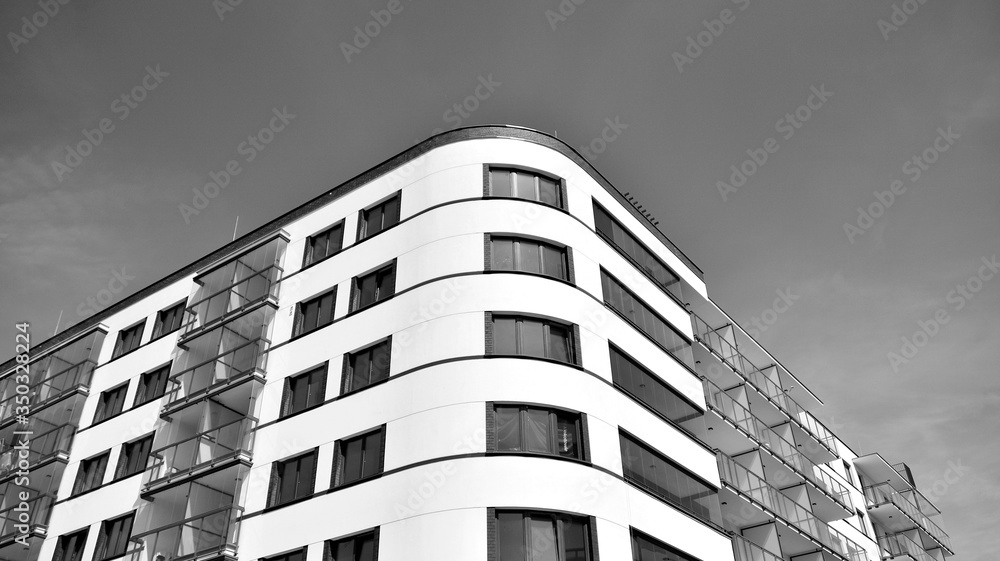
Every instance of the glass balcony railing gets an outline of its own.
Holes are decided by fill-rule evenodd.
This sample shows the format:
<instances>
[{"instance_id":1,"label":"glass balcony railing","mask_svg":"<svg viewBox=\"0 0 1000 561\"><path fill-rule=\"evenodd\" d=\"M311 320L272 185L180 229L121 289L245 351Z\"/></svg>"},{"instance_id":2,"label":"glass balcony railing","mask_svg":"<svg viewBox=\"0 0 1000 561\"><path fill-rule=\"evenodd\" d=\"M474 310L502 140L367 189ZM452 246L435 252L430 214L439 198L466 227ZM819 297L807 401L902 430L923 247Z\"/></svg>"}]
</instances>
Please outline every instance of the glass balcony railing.
<instances>
[{"instance_id":1,"label":"glass balcony railing","mask_svg":"<svg viewBox=\"0 0 1000 561\"><path fill-rule=\"evenodd\" d=\"M158 484L173 480L224 460L238 457L242 454L250 455L256 420L252 418L242 418L229 423L197 434L154 451L150 455L150 462L144 477L144 484L146 490Z\"/></svg>"},{"instance_id":2,"label":"glass balcony railing","mask_svg":"<svg viewBox=\"0 0 1000 561\"><path fill-rule=\"evenodd\" d=\"M895 490L887 483L882 483L876 485L865 487L864 492L866 498L874 507L886 504L891 504L907 515L917 527L936 540L950 551L952 548L949 536L932 520L923 514L920 509L904 496Z\"/></svg>"},{"instance_id":3,"label":"glass balcony railing","mask_svg":"<svg viewBox=\"0 0 1000 561\"><path fill-rule=\"evenodd\" d=\"M854 507L848 489L822 470L811 460L799 452L796 447L764 424L745 407L707 379L703 379L707 402L725 417L748 433L775 455L780 458L796 472L828 495L842 507L853 513Z\"/></svg>"},{"instance_id":4,"label":"glass balcony railing","mask_svg":"<svg viewBox=\"0 0 1000 561\"><path fill-rule=\"evenodd\" d=\"M15 440L4 447L0 452L0 478L5 477L18 469L21 462L26 460L29 467L34 466L43 461L60 454L68 454L77 427L70 424L65 424L38 435L27 435L28 444L27 457L22 456L23 451L17 447L19 442L19 435L14 436Z\"/></svg>"},{"instance_id":5,"label":"glass balcony railing","mask_svg":"<svg viewBox=\"0 0 1000 561\"><path fill-rule=\"evenodd\" d=\"M171 376L171 387L168 392L167 407L189 400L246 374L265 371L266 354L270 341L263 337L259 337L224 353Z\"/></svg>"},{"instance_id":6,"label":"glass balcony railing","mask_svg":"<svg viewBox=\"0 0 1000 561\"><path fill-rule=\"evenodd\" d=\"M184 561L211 554L228 554L234 559L237 548L240 520L243 508L235 506L227 506L163 527L136 535L130 538L130 550L124 558L128 561L157 561L158 556L171 561Z\"/></svg>"},{"instance_id":7,"label":"glass balcony railing","mask_svg":"<svg viewBox=\"0 0 1000 561\"><path fill-rule=\"evenodd\" d=\"M0 423L17 416L17 406L26 404L17 402L17 397L29 396L29 401L32 412L36 411L47 402L51 401L80 386L89 386L93 371L96 366L95 362L89 359L76 364L72 365L49 377L31 385L27 393L22 395L14 394L0 402Z\"/></svg>"},{"instance_id":8,"label":"glass balcony railing","mask_svg":"<svg viewBox=\"0 0 1000 561\"><path fill-rule=\"evenodd\" d=\"M717 329L711 329L704 320L692 313L692 325L695 337L716 354L754 388L787 414L791 420L827 449L832 454L836 456L835 436L810 413L804 409L758 368L739 352L736 347L719 334Z\"/></svg>"},{"instance_id":9,"label":"glass balcony railing","mask_svg":"<svg viewBox=\"0 0 1000 561\"><path fill-rule=\"evenodd\" d=\"M867 554L852 541L814 516L811 512L773 487L762 478L720 452L717 456L722 481L751 498L785 522L797 528L834 552L851 561L868 561Z\"/></svg>"},{"instance_id":10,"label":"glass balcony railing","mask_svg":"<svg viewBox=\"0 0 1000 561\"><path fill-rule=\"evenodd\" d=\"M0 539L7 538L16 533L20 533L16 526L26 525L30 527L47 525L52 506L55 501L55 496L47 495L40 495L23 502L18 501L0 512Z\"/></svg>"},{"instance_id":11,"label":"glass balcony railing","mask_svg":"<svg viewBox=\"0 0 1000 561\"><path fill-rule=\"evenodd\" d=\"M784 561L782 557L771 552L738 535L733 535L733 548L736 561Z\"/></svg>"},{"instance_id":12,"label":"glass balcony railing","mask_svg":"<svg viewBox=\"0 0 1000 561\"><path fill-rule=\"evenodd\" d=\"M180 338L186 338L246 309L252 305L267 300L277 300L282 269L275 264L234 282L228 286L187 306L184 316Z\"/></svg>"},{"instance_id":13,"label":"glass balcony railing","mask_svg":"<svg viewBox=\"0 0 1000 561\"><path fill-rule=\"evenodd\" d=\"M888 554L883 557L892 558L903 556L908 556L917 561L937 561L934 557L926 552L923 548L902 534L896 534L892 535L878 536L878 543L881 549Z\"/></svg>"}]
</instances>

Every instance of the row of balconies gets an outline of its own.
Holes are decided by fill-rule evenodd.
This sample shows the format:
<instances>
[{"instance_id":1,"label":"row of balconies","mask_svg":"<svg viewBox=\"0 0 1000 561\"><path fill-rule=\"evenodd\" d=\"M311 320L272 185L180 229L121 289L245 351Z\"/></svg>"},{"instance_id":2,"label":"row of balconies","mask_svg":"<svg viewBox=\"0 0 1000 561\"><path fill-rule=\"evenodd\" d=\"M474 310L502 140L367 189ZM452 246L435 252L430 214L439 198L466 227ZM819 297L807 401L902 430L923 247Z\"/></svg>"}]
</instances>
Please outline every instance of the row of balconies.
<instances>
[{"instance_id":1,"label":"row of balconies","mask_svg":"<svg viewBox=\"0 0 1000 561\"><path fill-rule=\"evenodd\" d=\"M917 530L923 542L929 545L928 549L939 547L947 548L950 552L952 548L949 535L937 524L923 513L917 506L901 493L896 491L888 482L864 487L864 493L868 503L868 508L870 515L876 522L890 533L896 533L911 530Z\"/></svg>"}]
</instances>

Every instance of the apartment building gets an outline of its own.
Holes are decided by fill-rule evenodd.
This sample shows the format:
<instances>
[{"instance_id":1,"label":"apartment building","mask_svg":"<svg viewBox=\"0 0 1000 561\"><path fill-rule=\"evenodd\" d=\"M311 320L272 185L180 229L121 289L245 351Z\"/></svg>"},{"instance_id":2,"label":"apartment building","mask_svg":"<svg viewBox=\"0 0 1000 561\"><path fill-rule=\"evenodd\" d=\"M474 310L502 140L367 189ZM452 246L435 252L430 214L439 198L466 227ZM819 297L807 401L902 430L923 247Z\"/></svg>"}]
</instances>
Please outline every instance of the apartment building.
<instances>
[{"instance_id":1,"label":"apartment building","mask_svg":"<svg viewBox=\"0 0 1000 561\"><path fill-rule=\"evenodd\" d=\"M936 507L918 491L908 468L873 454L858 456L812 414L823 403L709 299L702 271L570 146L541 132L506 125L447 131L409 149L21 354L0 367L0 482L3 500L0 558L19 561L367 561L372 560L609 561L867 561L902 559L942 561L953 553Z\"/></svg>"}]
</instances>

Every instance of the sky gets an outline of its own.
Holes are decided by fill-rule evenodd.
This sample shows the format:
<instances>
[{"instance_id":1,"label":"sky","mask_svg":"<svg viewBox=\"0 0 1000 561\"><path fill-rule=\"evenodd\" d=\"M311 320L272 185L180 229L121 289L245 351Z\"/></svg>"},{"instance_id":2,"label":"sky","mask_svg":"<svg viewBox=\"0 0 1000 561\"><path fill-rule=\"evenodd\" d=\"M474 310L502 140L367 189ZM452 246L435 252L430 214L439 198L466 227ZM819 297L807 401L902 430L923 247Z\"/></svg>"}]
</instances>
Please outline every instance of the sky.
<instances>
[{"instance_id":1,"label":"sky","mask_svg":"<svg viewBox=\"0 0 1000 561\"><path fill-rule=\"evenodd\" d=\"M157 280L247 232L442 130L476 124L513 124L552 133L582 152L619 190L631 192L660 222L660 229L704 270L710 296L827 403L816 415L860 454L878 451L892 463L904 461L943 511L959 561L995 559L1000 547L996 506L1000 500L1000 326L1000 273L994 273L1000 230L1000 3L990 0L877 0L866 2L726 0L665 2L578 0L515 2L376 0L370 2L204 1L55 3L48 16L37 1L5 0L0 9L0 227L0 339L12 357L16 322L30 321L35 343ZM224 171L230 159L241 162L225 189L201 201L194 192Z\"/></svg>"}]
</instances>

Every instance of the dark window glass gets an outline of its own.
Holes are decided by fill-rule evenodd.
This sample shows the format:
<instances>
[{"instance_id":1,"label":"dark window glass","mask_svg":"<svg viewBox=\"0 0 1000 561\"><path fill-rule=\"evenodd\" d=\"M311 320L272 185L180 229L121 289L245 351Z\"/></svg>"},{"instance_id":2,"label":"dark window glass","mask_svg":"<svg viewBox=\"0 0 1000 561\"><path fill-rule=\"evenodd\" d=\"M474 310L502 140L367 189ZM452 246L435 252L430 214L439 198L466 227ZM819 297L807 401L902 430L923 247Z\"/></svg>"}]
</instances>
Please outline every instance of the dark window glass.
<instances>
[{"instance_id":1,"label":"dark window glass","mask_svg":"<svg viewBox=\"0 0 1000 561\"><path fill-rule=\"evenodd\" d=\"M325 390L327 371L326 364L296 376L289 378L286 388L285 406L282 417L299 412L315 406L323 402Z\"/></svg>"},{"instance_id":2,"label":"dark window glass","mask_svg":"<svg viewBox=\"0 0 1000 561\"><path fill-rule=\"evenodd\" d=\"M306 547L298 550L290 552L284 554L263 559L260 561L306 561Z\"/></svg>"},{"instance_id":3,"label":"dark window glass","mask_svg":"<svg viewBox=\"0 0 1000 561\"><path fill-rule=\"evenodd\" d=\"M152 434L144 438L131 443L124 444L116 470L116 479L119 479L137 474L145 470L154 436Z\"/></svg>"},{"instance_id":4,"label":"dark window glass","mask_svg":"<svg viewBox=\"0 0 1000 561\"><path fill-rule=\"evenodd\" d=\"M620 437L624 476L626 480L646 490L698 518L706 522L721 525L721 514L717 490L688 474L670 460L648 446L621 432Z\"/></svg>"},{"instance_id":5,"label":"dark window glass","mask_svg":"<svg viewBox=\"0 0 1000 561\"><path fill-rule=\"evenodd\" d=\"M60 536L55 552L53 556L53 561L82 561L84 548L86 543L89 529L89 527L71 534Z\"/></svg>"},{"instance_id":6,"label":"dark window glass","mask_svg":"<svg viewBox=\"0 0 1000 561\"><path fill-rule=\"evenodd\" d=\"M343 245L344 225L343 220L340 223L325 231L308 238L306 244L306 251L303 263L303 267L322 260L341 251Z\"/></svg>"},{"instance_id":7,"label":"dark window glass","mask_svg":"<svg viewBox=\"0 0 1000 561\"><path fill-rule=\"evenodd\" d=\"M574 363L571 327L552 321L525 317L493 316L494 355L521 355L542 357L569 363Z\"/></svg>"},{"instance_id":8,"label":"dark window glass","mask_svg":"<svg viewBox=\"0 0 1000 561\"><path fill-rule=\"evenodd\" d=\"M579 414L553 409L522 405L496 405L494 408L497 451L506 452L535 452L579 459L583 459L581 418Z\"/></svg>"},{"instance_id":9,"label":"dark window glass","mask_svg":"<svg viewBox=\"0 0 1000 561\"><path fill-rule=\"evenodd\" d=\"M139 346L141 340L145 322L143 321L132 327L120 331L113 353L112 358L116 358L135 349Z\"/></svg>"},{"instance_id":10,"label":"dark window glass","mask_svg":"<svg viewBox=\"0 0 1000 561\"><path fill-rule=\"evenodd\" d=\"M95 457L81 461L71 495L76 495L93 489L101 485L106 469L110 453L110 451Z\"/></svg>"},{"instance_id":11,"label":"dark window glass","mask_svg":"<svg viewBox=\"0 0 1000 561\"><path fill-rule=\"evenodd\" d=\"M174 306L165 310L158 312L152 336L153 339L166 335L180 328L185 307L185 303L181 302Z\"/></svg>"},{"instance_id":12,"label":"dark window glass","mask_svg":"<svg viewBox=\"0 0 1000 561\"><path fill-rule=\"evenodd\" d=\"M141 375L135 399L134 406L138 406L159 398L163 396L165 392L170 370L170 364L160 368Z\"/></svg>"},{"instance_id":13,"label":"dark window glass","mask_svg":"<svg viewBox=\"0 0 1000 561\"><path fill-rule=\"evenodd\" d=\"M311 452L283 461L275 462L272 474L272 487L270 500L268 506L280 505L309 495L313 493L316 462L316 451Z\"/></svg>"},{"instance_id":14,"label":"dark window glass","mask_svg":"<svg viewBox=\"0 0 1000 561\"><path fill-rule=\"evenodd\" d=\"M490 168L490 195L496 197L510 197L536 201L560 208L564 208L561 193L560 182L553 178L533 172L524 170L500 168Z\"/></svg>"},{"instance_id":15,"label":"dark window glass","mask_svg":"<svg viewBox=\"0 0 1000 561\"><path fill-rule=\"evenodd\" d=\"M665 417L679 423L702 416L702 412L682 397L668 385L638 363L627 356L615 347L611 345L610 350L612 373L614 384L623 389L638 400L661 414Z\"/></svg>"},{"instance_id":16,"label":"dark window glass","mask_svg":"<svg viewBox=\"0 0 1000 561\"><path fill-rule=\"evenodd\" d=\"M620 313L638 329L644 333L681 362L693 369L694 365L690 342L682 335L671 327L667 321L657 314L616 279L602 269L602 286L605 303Z\"/></svg>"},{"instance_id":17,"label":"dark window glass","mask_svg":"<svg viewBox=\"0 0 1000 561\"><path fill-rule=\"evenodd\" d=\"M360 215L358 240L361 241L398 223L399 219L399 193L391 198L368 209L361 211Z\"/></svg>"},{"instance_id":18,"label":"dark window glass","mask_svg":"<svg viewBox=\"0 0 1000 561\"><path fill-rule=\"evenodd\" d=\"M533 513L498 511L496 517L498 561L588 561L592 559L590 532L589 524L586 518L552 513Z\"/></svg>"},{"instance_id":19,"label":"dark window glass","mask_svg":"<svg viewBox=\"0 0 1000 561\"><path fill-rule=\"evenodd\" d=\"M649 250L605 210L595 203L594 208L596 231L613 246L616 250L649 276L659 285L682 302L684 301L679 277L660 259Z\"/></svg>"},{"instance_id":20,"label":"dark window glass","mask_svg":"<svg viewBox=\"0 0 1000 561\"><path fill-rule=\"evenodd\" d=\"M632 537L633 561L698 561L697 559L686 555L660 542L646 536L632 529Z\"/></svg>"},{"instance_id":21,"label":"dark window glass","mask_svg":"<svg viewBox=\"0 0 1000 561\"><path fill-rule=\"evenodd\" d=\"M112 417L120 413L123 409L126 392L129 384L125 383L115 388L103 392L100 397L95 415L94 424Z\"/></svg>"},{"instance_id":22,"label":"dark window glass","mask_svg":"<svg viewBox=\"0 0 1000 561\"><path fill-rule=\"evenodd\" d=\"M134 517L134 513L111 520L103 521L98 542L98 550L95 555L95 560L102 560L111 559L123 556L127 548L132 528Z\"/></svg>"},{"instance_id":23,"label":"dark window glass","mask_svg":"<svg viewBox=\"0 0 1000 561\"><path fill-rule=\"evenodd\" d=\"M394 272L395 262L363 276L355 277L353 285L354 292L352 300L351 311L356 311L388 298L394 294Z\"/></svg>"},{"instance_id":24,"label":"dark window glass","mask_svg":"<svg viewBox=\"0 0 1000 561\"><path fill-rule=\"evenodd\" d=\"M346 375L346 384L345 391L351 391L358 390L385 379L389 378L390 356L391 345L388 339L365 349L348 355L348 371Z\"/></svg>"},{"instance_id":25,"label":"dark window glass","mask_svg":"<svg viewBox=\"0 0 1000 561\"><path fill-rule=\"evenodd\" d=\"M562 279L569 280L566 249L542 242L528 239L501 237L491 237L493 262L492 266L493 270L508 270L538 273Z\"/></svg>"},{"instance_id":26,"label":"dark window glass","mask_svg":"<svg viewBox=\"0 0 1000 561\"><path fill-rule=\"evenodd\" d=\"M297 307L297 314L293 336L304 334L329 324L333 321L336 293L335 289L312 299L299 303Z\"/></svg>"},{"instance_id":27,"label":"dark window glass","mask_svg":"<svg viewBox=\"0 0 1000 561\"><path fill-rule=\"evenodd\" d=\"M375 553L377 541L376 533L373 531L355 536L338 540L328 540L325 545L324 554L324 561L375 561Z\"/></svg>"},{"instance_id":28,"label":"dark window glass","mask_svg":"<svg viewBox=\"0 0 1000 561\"><path fill-rule=\"evenodd\" d=\"M383 427L363 435L339 441L339 456L336 463L334 487L347 484L376 475L382 472L382 453Z\"/></svg>"}]
</instances>

